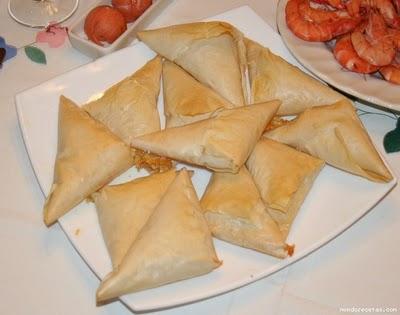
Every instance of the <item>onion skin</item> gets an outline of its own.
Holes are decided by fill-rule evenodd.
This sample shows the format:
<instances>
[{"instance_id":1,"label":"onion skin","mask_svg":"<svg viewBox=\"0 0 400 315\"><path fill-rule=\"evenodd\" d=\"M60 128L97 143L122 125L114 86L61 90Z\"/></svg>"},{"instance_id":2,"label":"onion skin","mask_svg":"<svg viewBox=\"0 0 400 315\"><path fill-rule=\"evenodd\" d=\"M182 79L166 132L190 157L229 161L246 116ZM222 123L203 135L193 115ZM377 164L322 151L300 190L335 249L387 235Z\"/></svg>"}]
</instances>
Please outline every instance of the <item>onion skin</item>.
<instances>
[{"instance_id":1,"label":"onion skin","mask_svg":"<svg viewBox=\"0 0 400 315\"><path fill-rule=\"evenodd\" d=\"M124 16L127 23L135 21L137 18L141 16L148 7L152 4L152 0L112 0L112 5L121 12Z\"/></svg>"},{"instance_id":2,"label":"onion skin","mask_svg":"<svg viewBox=\"0 0 400 315\"><path fill-rule=\"evenodd\" d=\"M116 9L110 6L104 5L96 7L90 11L85 20L84 30L89 39L98 45L103 46L102 42L106 42L112 44L127 28L126 24L125 19L122 13Z\"/></svg>"}]
</instances>

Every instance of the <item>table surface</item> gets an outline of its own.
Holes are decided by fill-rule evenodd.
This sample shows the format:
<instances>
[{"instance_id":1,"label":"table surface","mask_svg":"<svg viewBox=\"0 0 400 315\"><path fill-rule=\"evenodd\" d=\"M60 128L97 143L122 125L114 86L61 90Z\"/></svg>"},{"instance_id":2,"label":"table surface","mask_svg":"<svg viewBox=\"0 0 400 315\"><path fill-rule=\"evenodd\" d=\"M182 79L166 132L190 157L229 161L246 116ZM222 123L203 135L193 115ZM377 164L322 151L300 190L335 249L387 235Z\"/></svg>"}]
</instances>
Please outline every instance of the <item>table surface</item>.
<instances>
[{"instance_id":1,"label":"table surface","mask_svg":"<svg viewBox=\"0 0 400 315\"><path fill-rule=\"evenodd\" d=\"M73 49L68 41L61 48L53 49L44 44L36 44L46 53L48 61L47 65L34 64L25 55L22 47L34 42L37 31L18 24L9 17L7 11L8 0L0 0L0 34L10 44L19 48L17 56L4 64L0 72L0 174L2 179L0 183L1 200L0 205L0 243L2 250L0 257L0 314L39 314L43 315L66 314L113 314L130 315L131 311L118 301L104 306L95 306L95 294L99 281L74 249L58 225L46 228L42 221L42 210L44 198L32 170L19 129L13 95L93 60ZM347 231L324 247L295 264L267 278L229 293L197 303L152 313L161 315L178 314L248 314L297 315L344 314L342 308L365 307L371 313L379 313L379 308L397 308L391 314L400 313L400 248L398 244L400 227L400 187L396 188L370 212ZM249 6L275 29L276 0L262 1L206 0L200 1L176 0L153 22L152 27L201 19L245 4ZM395 126L395 120L380 114L385 113L360 104L356 105L378 114L363 115L362 120L376 145L381 149L383 136ZM400 153L385 155L398 178L400 174ZM91 0L81 0L77 13L63 24L68 26L95 1Z\"/></svg>"}]
</instances>

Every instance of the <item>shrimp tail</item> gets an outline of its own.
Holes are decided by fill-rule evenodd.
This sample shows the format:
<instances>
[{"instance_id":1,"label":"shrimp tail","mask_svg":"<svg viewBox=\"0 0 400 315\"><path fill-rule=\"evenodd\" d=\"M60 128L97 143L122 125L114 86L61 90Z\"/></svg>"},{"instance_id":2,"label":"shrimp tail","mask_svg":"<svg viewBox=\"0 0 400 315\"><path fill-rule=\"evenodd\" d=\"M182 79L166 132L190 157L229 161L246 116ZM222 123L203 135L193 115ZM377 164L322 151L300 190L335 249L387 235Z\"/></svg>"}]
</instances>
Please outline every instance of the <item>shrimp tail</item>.
<instances>
[{"instance_id":1,"label":"shrimp tail","mask_svg":"<svg viewBox=\"0 0 400 315\"><path fill-rule=\"evenodd\" d=\"M379 71L384 78L386 80L394 84L396 84L400 85L400 65L396 65L395 64L386 66L380 68Z\"/></svg>"},{"instance_id":2,"label":"shrimp tail","mask_svg":"<svg viewBox=\"0 0 400 315\"><path fill-rule=\"evenodd\" d=\"M350 35L345 35L337 40L333 52L334 52L334 56L339 63L342 67L351 71L364 74L376 72L379 68L379 67L372 65L359 57L353 47L351 40Z\"/></svg>"}]
</instances>

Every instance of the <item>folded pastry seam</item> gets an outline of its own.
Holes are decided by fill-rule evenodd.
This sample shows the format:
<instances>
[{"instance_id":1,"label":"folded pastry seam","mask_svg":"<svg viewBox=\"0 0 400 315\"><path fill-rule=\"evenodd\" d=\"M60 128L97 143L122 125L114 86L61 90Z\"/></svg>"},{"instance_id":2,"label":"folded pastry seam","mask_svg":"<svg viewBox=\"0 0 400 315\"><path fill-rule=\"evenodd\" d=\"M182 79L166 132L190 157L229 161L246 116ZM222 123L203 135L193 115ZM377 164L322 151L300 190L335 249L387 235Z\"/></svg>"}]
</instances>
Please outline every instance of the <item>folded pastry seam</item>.
<instances>
[{"instance_id":1,"label":"folded pastry seam","mask_svg":"<svg viewBox=\"0 0 400 315\"><path fill-rule=\"evenodd\" d=\"M131 245L135 240L140 231L146 223L169 186L175 178L177 173L174 169L163 173L158 173L138 178L122 184L106 186L91 195L96 206L97 214L103 237L111 259L114 269L119 265Z\"/></svg>"},{"instance_id":2,"label":"folded pastry seam","mask_svg":"<svg viewBox=\"0 0 400 315\"><path fill-rule=\"evenodd\" d=\"M125 294L147 289L197 276L208 273L221 265L215 251L210 231L201 210L200 204L186 169L182 169L169 186L158 204L117 268L104 278L97 291L96 298L99 303Z\"/></svg>"},{"instance_id":3,"label":"folded pastry seam","mask_svg":"<svg viewBox=\"0 0 400 315\"><path fill-rule=\"evenodd\" d=\"M248 71L250 83L250 99L251 103L278 99L282 101L282 105L278 111L278 115L296 115L308 108L321 105L329 104L347 98L323 83L294 66L279 56L274 54L267 48L247 38L245 40L246 47Z\"/></svg>"},{"instance_id":4,"label":"folded pastry seam","mask_svg":"<svg viewBox=\"0 0 400 315\"><path fill-rule=\"evenodd\" d=\"M325 164L324 161L294 149L286 145L269 139L263 138L258 142L246 163L250 173L271 216L277 223L285 239L289 233L290 227L310 190L317 176Z\"/></svg>"},{"instance_id":5,"label":"folded pastry seam","mask_svg":"<svg viewBox=\"0 0 400 315\"><path fill-rule=\"evenodd\" d=\"M132 139L131 144L133 147L159 155L168 157L172 159L206 167L219 172L228 172L237 173L239 169L245 162L269 121L271 120L279 107L280 101L271 101L263 103L231 109L221 109L211 118L193 123L188 125L165 129L161 131L139 137Z\"/></svg>"},{"instance_id":6,"label":"folded pastry seam","mask_svg":"<svg viewBox=\"0 0 400 315\"><path fill-rule=\"evenodd\" d=\"M243 166L237 174L225 173L213 173L205 192L201 200L201 205L212 233L216 237L223 240L237 245L255 250L281 258L287 257L289 253L289 249L279 228L268 213L257 188L248 170Z\"/></svg>"},{"instance_id":7,"label":"folded pastry seam","mask_svg":"<svg viewBox=\"0 0 400 315\"><path fill-rule=\"evenodd\" d=\"M380 182L387 182L391 181L393 177L380 156L357 114L354 107L350 101L346 100L342 100L329 105L319 106L307 109L296 118L285 125L264 133L264 137L287 144L299 150L323 160L327 163L335 167L353 174L361 176L373 181Z\"/></svg>"},{"instance_id":8,"label":"folded pastry seam","mask_svg":"<svg viewBox=\"0 0 400 315\"><path fill-rule=\"evenodd\" d=\"M50 192L46 199L43 212L45 225L50 225L54 223L62 216L86 198L131 167L133 163L130 148L101 123L94 119L86 112L66 97L61 96L59 106L59 120L57 156L55 162L53 184Z\"/></svg>"},{"instance_id":9,"label":"folded pastry seam","mask_svg":"<svg viewBox=\"0 0 400 315\"><path fill-rule=\"evenodd\" d=\"M246 104L247 97L246 82L246 61L245 46L243 40L243 34L231 25L224 22L215 21L213 22L200 22L168 26L163 28L138 32L138 37L152 49L163 56L179 65L201 82L207 85L213 89L236 106L242 106Z\"/></svg>"}]
</instances>

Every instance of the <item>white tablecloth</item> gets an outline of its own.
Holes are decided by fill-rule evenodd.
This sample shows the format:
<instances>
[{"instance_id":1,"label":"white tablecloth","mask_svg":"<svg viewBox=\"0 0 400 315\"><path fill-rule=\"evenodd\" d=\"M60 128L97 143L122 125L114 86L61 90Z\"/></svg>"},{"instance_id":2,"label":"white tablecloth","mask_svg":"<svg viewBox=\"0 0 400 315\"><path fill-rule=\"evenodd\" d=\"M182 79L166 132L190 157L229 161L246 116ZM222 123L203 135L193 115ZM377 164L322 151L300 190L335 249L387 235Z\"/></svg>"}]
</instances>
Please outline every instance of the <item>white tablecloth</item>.
<instances>
[{"instance_id":1,"label":"white tablecloth","mask_svg":"<svg viewBox=\"0 0 400 315\"><path fill-rule=\"evenodd\" d=\"M5 63L0 71L0 190L1 194L0 209L0 314L54 315L59 314L133 314L118 301L101 307L95 306L95 294L99 281L74 249L57 224L47 229L42 222L43 197L31 167L19 129L14 103L15 94L92 60L66 44L61 49L49 49L45 43L38 46L47 53L48 65L33 64L20 49L17 57ZM324 247L297 263L272 276L227 294L193 304L157 312L162 315L173 314L242 314L299 315L344 314L342 307L398 308L391 314L400 313L400 248L399 244L400 218L400 188L396 187L379 205L347 231ZM251 6L271 26L275 27L275 13L277 0L263 1L205 0L201 1L175 0L151 26L191 21L211 16L244 4ZM7 0L0 0L0 35L6 38L8 43L20 47L33 42L37 31L20 25L12 20L7 13ZM395 120L381 115L364 115L363 121L375 143L381 147L383 135L395 127ZM400 175L400 153L385 156L398 176ZM64 24L68 25L91 4L94 0L81 0L79 8L75 15Z\"/></svg>"}]
</instances>

